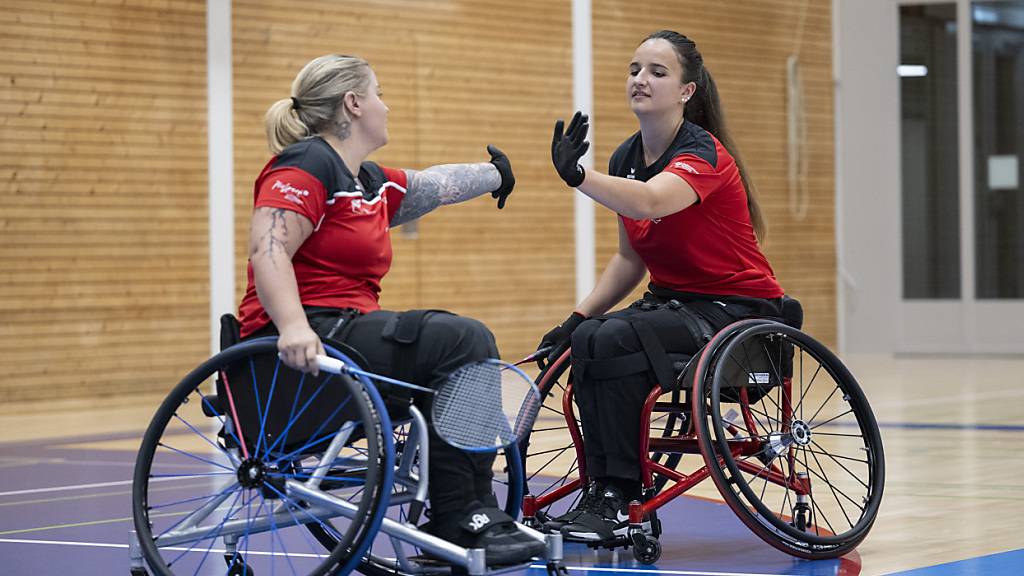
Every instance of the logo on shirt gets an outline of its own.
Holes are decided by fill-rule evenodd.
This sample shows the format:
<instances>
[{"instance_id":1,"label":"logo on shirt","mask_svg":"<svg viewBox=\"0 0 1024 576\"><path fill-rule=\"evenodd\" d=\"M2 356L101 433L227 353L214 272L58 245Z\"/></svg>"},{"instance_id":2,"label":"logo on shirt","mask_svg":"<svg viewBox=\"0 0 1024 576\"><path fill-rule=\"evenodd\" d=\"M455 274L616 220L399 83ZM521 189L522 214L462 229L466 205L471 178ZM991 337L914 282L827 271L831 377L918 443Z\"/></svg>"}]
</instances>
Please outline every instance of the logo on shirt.
<instances>
[{"instance_id":1,"label":"logo on shirt","mask_svg":"<svg viewBox=\"0 0 1024 576\"><path fill-rule=\"evenodd\" d=\"M630 168L630 173L625 177L628 179L636 179L635 168Z\"/></svg>"},{"instance_id":2,"label":"logo on shirt","mask_svg":"<svg viewBox=\"0 0 1024 576\"><path fill-rule=\"evenodd\" d=\"M285 199L300 206L305 204L301 198L309 196L310 192L304 189L300 189L279 180L276 180L271 189L279 191L283 194Z\"/></svg>"},{"instance_id":3,"label":"logo on shirt","mask_svg":"<svg viewBox=\"0 0 1024 576\"><path fill-rule=\"evenodd\" d=\"M377 201L368 202L360 198L353 198L351 201L351 211L356 214L367 215L371 215L375 213L378 205L379 205Z\"/></svg>"},{"instance_id":4,"label":"logo on shirt","mask_svg":"<svg viewBox=\"0 0 1024 576\"><path fill-rule=\"evenodd\" d=\"M693 174L699 174L699 171L687 163L680 161L676 161L672 166L676 168L685 170Z\"/></svg>"}]
</instances>

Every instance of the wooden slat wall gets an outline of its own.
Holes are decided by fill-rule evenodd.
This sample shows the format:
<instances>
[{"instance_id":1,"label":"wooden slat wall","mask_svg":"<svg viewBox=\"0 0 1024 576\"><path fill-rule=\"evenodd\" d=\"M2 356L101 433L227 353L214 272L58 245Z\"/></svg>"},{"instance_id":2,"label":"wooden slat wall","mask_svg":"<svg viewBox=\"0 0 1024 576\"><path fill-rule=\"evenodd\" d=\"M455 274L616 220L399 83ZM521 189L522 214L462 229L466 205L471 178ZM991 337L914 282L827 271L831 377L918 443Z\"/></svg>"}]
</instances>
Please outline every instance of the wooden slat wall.
<instances>
[{"instance_id":1,"label":"wooden slat wall","mask_svg":"<svg viewBox=\"0 0 1024 576\"><path fill-rule=\"evenodd\" d=\"M833 94L831 70L831 8L829 0L781 0L774 2L702 0L674 4L656 0L595 0L593 4L595 165L604 171L615 147L639 128L626 102L625 91L628 64L636 47L645 36L659 29L672 29L695 40L716 80L733 137L756 184L769 228L764 250L785 290L802 302L805 312L805 330L831 346L836 339L836 272L834 226ZM790 213L787 178L786 59L799 48L804 87L809 161L809 207L805 218L799 221ZM598 268L599 272L617 247L615 215L598 206L597 215ZM805 22L800 34L800 11L806 5Z\"/></svg>"},{"instance_id":2,"label":"wooden slat wall","mask_svg":"<svg viewBox=\"0 0 1024 576\"><path fill-rule=\"evenodd\" d=\"M206 220L205 3L201 0L6 0L0 15L0 149L0 370L0 401L164 390L207 355L208 264ZM390 308L445 308L481 319L495 330L505 357L525 355L544 332L574 306L572 193L555 177L548 154L552 121L573 112L570 1L337 1L234 0L233 5L237 277L239 297L243 288L252 180L267 159L261 116L272 101L287 95L293 77L307 60L330 51L363 55L375 66L389 105L391 143L373 158L396 167L423 168L437 163L486 160L485 144L494 143L509 153L519 183L506 209L498 213L489 197L443 209L422 220L416 240L395 232L396 264L385 282L383 304ZM770 229L766 250L784 286L806 304L808 331L831 344L835 336L831 52L829 1L810 0L800 45L807 102L811 200L808 218L798 222L789 214L785 174L785 59L796 47L800 0L771 3L693 1L675 9L651 0L594 1L595 147L597 165L603 167L615 145L637 128L623 96L626 64L640 38L658 28L675 28L696 39L717 78L736 139L759 186ZM615 246L614 217L598 208L598 263L601 268Z\"/></svg>"},{"instance_id":3,"label":"wooden slat wall","mask_svg":"<svg viewBox=\"0 0 1024 576\"><path fill-rule=\"evenodd\" d=\"M75 396L94 396L166 389L208 354L208 308L205 104L205 5L204 1L108 0L85 1L5 0L0 15L0 376L0 402Z\"/></svg>"},{"instance_id":4,"label":"wooden slat wall","mask_svg":"<svg viewBox=\"0 0 1024 576\"><path fill-rule=\"evenodd\" d=\"M240 291L244 286L244 259L252 197L252 182L267 158L262 116L272 101L288 96L292 79L309 59L330 52L358 54L374 66L388 105L390 143L371 158L388 166L418 169L441 163L487 161L486 145L493 142L510 156L518 184L505 209L499 212L489 195L464 204L442 208L419 221L418 239L408 239L395 231L395 263L383 286L382 305L390 309L443 308L480 319L494 330L505 356L526 352L550 326L571 311L574 287L572 195L551 169L549 148L552 120L571 106L572 82L570 5L568 1L360 1L341 4L333 0L306 1L298 11L293 0L236 0L233 5L234 39L236 182Z\"/></svg>"}]
</instances>

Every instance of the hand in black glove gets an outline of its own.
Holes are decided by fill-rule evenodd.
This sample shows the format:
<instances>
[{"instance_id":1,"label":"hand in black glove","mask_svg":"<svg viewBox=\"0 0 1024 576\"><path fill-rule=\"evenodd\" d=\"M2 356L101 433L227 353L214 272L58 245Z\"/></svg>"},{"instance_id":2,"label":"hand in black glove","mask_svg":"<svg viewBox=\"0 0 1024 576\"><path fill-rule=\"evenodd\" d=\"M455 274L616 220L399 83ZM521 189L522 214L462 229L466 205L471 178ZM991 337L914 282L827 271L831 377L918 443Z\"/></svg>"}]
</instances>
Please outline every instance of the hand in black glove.
<instances>
[{"instance_id":1,"label":"hand in black glove","mask_svg":"<svg viewBox=\"0 0 1024 576\"><path fill-rule=\"evenodd\" d=\"M563 135L564 122L560 119L555 123L552 145L552 160L555 168L561 178L571 187L576 188L585 180L585 171L578 161L588 150L590 143L585 140L589 129L589 120L588 116L577 111L574 115Z\"/></svg>"},{"instance_id":2,"label":"hand in black glove","mask_svg":"<svg viewBox=\"0 0 1024 576\"><path fill-rule=\"evenodd\" d=\"M491 155L491 162L497 169L501 177L501 184L496 190L492 192L492 196L498 200L497 205L498 209L502 209L506 202L507 198L511 193L515 184L515 178L512 172L508 157L499 149L492 145L488 145L487 150Z\"/></svg>"},{"instance_id":3,"label":"hand in black glove","mask_svg":"<svg viewBox=\"0 0 1024 576\"><path fill-rule=\"evenodd\" d=\"M588 318L578 312L574 311L567 319L544 335L537 349L551 348L546 358L549 363L555 360L564 353L566 349L570 346L571 336L574 330Z\"/></svg>"}]
</instances>

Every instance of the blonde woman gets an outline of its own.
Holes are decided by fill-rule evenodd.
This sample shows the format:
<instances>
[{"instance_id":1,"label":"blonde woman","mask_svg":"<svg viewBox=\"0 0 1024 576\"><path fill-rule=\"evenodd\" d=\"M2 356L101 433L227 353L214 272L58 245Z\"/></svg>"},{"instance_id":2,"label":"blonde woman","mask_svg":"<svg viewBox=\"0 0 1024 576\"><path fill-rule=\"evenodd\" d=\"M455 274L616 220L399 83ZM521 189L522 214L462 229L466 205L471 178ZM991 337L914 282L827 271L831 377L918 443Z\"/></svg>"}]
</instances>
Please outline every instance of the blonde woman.
<instances>
[{"instance_id":1,"label":"blonde woman","mask_svg":"<svg viewBox=\"0 0 1024 576\"><path fill-rule=\"evenodd\" d=\"M388 143L388 109L375 73L366 61L354 56L328 55L311 60L294 79L290 96L273 104L265 115L268 140L273 155L256 179L249 251L248 287L240 305L241 336L247 338L278 334L278 349L284 362L301 371L316 372L315 355L324 353L323 342L343 343L359 352L371 371L432 387L465 363L499 356L494 337L481 322L440 311L391 312L379 309L380 281L390 267L392 256L389 228L414 220L443 205L457 204L490 192L502 209L515 183L508 158L499 149L489 145L490 162L438 165L423 170L393 169L365 160L369 154ZM543 545L520 535L511 518L498 511L491 487L493 455L469 454L448 445L432 434L430 444L430 531L463 546L485 548L489 564L515 563L543 553ZM490 521L483 529L472 519L483 511Z\"/></svg>"}]
</instances>

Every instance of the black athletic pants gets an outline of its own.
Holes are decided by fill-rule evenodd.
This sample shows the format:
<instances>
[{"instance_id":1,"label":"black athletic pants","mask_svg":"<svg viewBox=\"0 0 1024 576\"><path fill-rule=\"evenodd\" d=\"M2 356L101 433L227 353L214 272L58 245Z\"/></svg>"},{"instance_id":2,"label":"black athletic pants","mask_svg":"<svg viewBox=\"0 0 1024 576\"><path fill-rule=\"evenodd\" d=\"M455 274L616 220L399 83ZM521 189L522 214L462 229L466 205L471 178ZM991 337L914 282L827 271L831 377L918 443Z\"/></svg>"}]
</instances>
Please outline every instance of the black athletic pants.
<instances>
[{"instance_id":1,"label":"black athletic pants","mask_svg":"<svg viewBox=\"0 0 1024 576\"><path fill-rule=\"evenodd\" d=\"M315 314L309 314L311 327L330 345L332 339L324 338L330 330L335 330L334 339L341 335L340 341L358 351L368 364L365 370L389 377L408 377L413 384L436 388L455 370L467 363L499 356L493 334L479 321L444 312L437 312L426 316L415 343L402 345L384 336L385 328L400 313L380 310L346 320L338 331L337 316L319 308ZM494 454L472 454L451 446L439 438L431 427L430 445L429 495L432 519L439 523L454 521L477 503L487 506L496 505L492 487ZM403 357L411 358L413 366L401 370L395 364L397 346L410 346L412 351ZM421 395L414 395L417 405L429 420L430 414L428 400ZM250 338L277 334L272 325L253 333Z\"/></svg>"},{"instance_id":2,"label":"black athletic pants","mask_svg":"<svg viewBox=\"0 0 1024 576\"><path fill-rule=\"evenodd\" d=\"M690 302L688 310L667 305L667 300L648 293L643 300L636 302L629 308L584 321L573 331L571 343L575 397L583 430L587 475L592 478L620 479L632 482L640 480L639 450L640 444L640 417L644 403L651 389L657 382L652 369L640 353L645 351L634 323L646 324L663 349L662 354L679 358L696 354L711 334L736 320L751 315L753 308L730 305L729 310L715 302ZM638 358L637 369L629 374L607 377L593 361L607 360L628 357ZM686 315L696 314L693 307L707 311L699 316L704 324L700 331ZM665 360L667 367L672 365L672 360Z\"/></svg>"}]
</instances>

